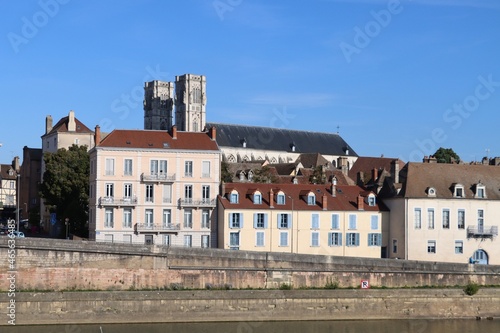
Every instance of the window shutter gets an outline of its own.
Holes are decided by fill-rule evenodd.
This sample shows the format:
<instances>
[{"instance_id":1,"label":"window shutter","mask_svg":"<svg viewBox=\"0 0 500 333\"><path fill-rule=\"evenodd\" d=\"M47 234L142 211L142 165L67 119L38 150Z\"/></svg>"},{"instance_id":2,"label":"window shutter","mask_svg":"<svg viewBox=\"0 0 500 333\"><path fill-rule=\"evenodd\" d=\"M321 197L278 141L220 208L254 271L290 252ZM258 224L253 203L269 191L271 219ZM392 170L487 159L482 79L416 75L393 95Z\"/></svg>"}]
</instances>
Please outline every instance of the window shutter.
<instances>
[{"instance_id":1,"label":"window shutter","mask_svg":"<svg viewBox=\"0 0 500 333\"><path fill-rule=\"evenodd\" d=\"M378 230L378 216L376 215L372 215L371 218L371 229L374 230Z\"/></svg>"},{"instance_id":2,"label":"window shutter","mask_svg":"<svg viewBox=\"0 0 500 333\"><path fill-rule=\"evenodd\" d=\"M355 235L355 245L358 246L359 246L360 239L360 235L361 234L357 233Z\"/></svg>"},{"instance_id":3,"label":"window shutter","mask_svg":"<svg viewBox=\"0 0 500 333\"><path fill-rule=\"evenodd\" d=\"M233 223L232 219L232 215L230 212L228 215L228 227L231 228L232 228L232 221Z\"/></svg>"},{"instance_id":4,"label":"window shutter","mask_svg":"<svg viewBox=\"0 0 500 333\"><path fill-rule=\"evenodd\" d=\"M277 228L280 229L281 229L281 224L280 226L281 222L281 215L283 214L278 213L277 216Z\"/></svg>"},{"instance_id":5,"label":"window shutter","mask_svg":"<svg viewBox=\"0 0 500 333\"><path fill-rule=\"evenodd\" d=\"M254 213L253 218L254 228L257 228L258 214L259 213Z\"/></svg>"},{"instance_id":6,"label":"window shutter","mask_svg":"<svg viewBox=\"0 0 500 333\"><path fill-rule=\"evenodd\" d=\"M264 228L267 229L268 227L268 214L264 214Z\"/></svg>"},{"instance_id":7,"label":"window shutter","mask_svg":"<svg viewBox=\"0 0 500 333\"><path fill-rule=\"evenodd\" d=\"M342 246L342 240L343 236L342 238L342 233L338 233L339 236L338 241L339 246Z\"/></svg>"},{"instance_id":8,"label":"window shutter","mask_svg":"<svg viewBox=\"0 0 500 333\"><path fill-rule=\"evenodd\" d=\"M382 234L378 233L380 234L377 234L377 246L381 246L382 238Z\"/></svg>"},{"instance_id":9,"label":"window shutter","mask_svg":"<svg viewBox=\"0 0 500 333\"><path fill-rule=\"evenodd\" d=\"M333 236L333 233L329 232L331 233L328 233L328 246L332 246L333 244L332 240Z\"/></svg>"},{"instance_id":10,"label":"window shutter","mask_svg":"<svg viewBox=\"0 0 500 333\"><path fill-rule=\"evenodd\" d=\"M290 214L286 214L288 215L287 218L288 224L288 228L292 228L292 215Z\"/></svg>"},{"instance_id":11,"label":"window shutter","mask_svg":"<svg viewBox=\"0 0 500 333\"><path fill-rule=\"evenodd\" d=\"M244 223L243 218L243 214L241 213L239 213L239 219L240 225L240 229L243 229L243 221Z\"/></svg>"}]
</instances>

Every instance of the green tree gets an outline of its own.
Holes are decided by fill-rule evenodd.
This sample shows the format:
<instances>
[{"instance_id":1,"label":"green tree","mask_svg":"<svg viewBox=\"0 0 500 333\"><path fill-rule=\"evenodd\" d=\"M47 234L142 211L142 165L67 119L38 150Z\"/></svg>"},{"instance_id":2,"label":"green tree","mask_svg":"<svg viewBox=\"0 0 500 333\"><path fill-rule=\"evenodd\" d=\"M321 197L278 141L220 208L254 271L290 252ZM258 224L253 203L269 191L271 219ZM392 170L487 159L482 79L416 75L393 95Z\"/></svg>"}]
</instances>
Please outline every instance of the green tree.
<instances>
[{"instance_id":1,"label":"green tree","mask_svg":"<svg viewBox=\"0 0 500 333\"><path fill-rule=\"evenodd\" d=\"M86 146L81 146L73 145L67 149L61 148L55 153L48 153L44 155L45 169L43 177L43 181L40 186L40 193L46 205L50 207L51 211L56 213L57 218L64 224L65 219L69 219L69 232L82 237L88 237L88 201L90 164ZM61 231L65 234L66 229Z\"/></svg>"},{"instance_id":2,"label":"green tree","mask_svg":"<svg viewBox=\"0 0 500 333\"><path fill-rule=\"evenodd\" d=\"M438 164L439 163L459 163L460 159L459 155L454 152L453 149L440 147L433 155L436 159Z\"/></svg>"},{"instance_id":3,"label":"green tree","mask_svg":"<svg viewBox=\"0 0 500 333\"><path fill-rule=\"evenodd\" d=\"M221 181L227 183L233 182L232 181L232 176L229 167L228 163L223 161L222 163L221 161Z\"/></svg>"},{"instance_id":4,"label":"green tree","mask_svg":"<svg viewBox=\"0 0 500 333\"><path fill-rule=\"evenodd\" d=\"M266 165L267 166L264 166L260 169L255 169L254 172L253 182L258 183L277 183L279 179L278 178L272 171L270 167Z\"/></svg>"}]
</instances>

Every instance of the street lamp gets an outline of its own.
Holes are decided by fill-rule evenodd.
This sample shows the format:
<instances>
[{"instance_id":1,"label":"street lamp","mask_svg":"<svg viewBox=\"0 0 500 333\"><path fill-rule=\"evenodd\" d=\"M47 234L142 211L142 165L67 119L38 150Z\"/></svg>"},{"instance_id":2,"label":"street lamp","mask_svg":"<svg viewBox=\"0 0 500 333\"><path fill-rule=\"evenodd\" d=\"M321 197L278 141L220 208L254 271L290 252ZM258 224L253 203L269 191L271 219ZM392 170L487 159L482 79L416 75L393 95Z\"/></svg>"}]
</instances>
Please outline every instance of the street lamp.
<instances>
[{"instance_id":1,"label":"street lamp","mask_svg":"<svg viewBox=\"0 0 500 333\"><path fill-rule=\"evenodd\" d=\"M65 218L66 232L66 239L69 239L69 232L68 234L69 228L69 218Z\"/></svg>"}]
</instances>

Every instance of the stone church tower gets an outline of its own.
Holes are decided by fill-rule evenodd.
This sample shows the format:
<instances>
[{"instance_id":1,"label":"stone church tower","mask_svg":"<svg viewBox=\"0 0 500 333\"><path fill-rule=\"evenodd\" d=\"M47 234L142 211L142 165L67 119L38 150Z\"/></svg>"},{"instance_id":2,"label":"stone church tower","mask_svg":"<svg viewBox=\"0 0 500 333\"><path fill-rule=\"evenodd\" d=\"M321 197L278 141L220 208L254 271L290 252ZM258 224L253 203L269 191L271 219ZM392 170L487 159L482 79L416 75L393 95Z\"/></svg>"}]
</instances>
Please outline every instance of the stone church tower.
<instances>
[{"instance_id":1,"label":"stone church tower","mask_svg":"<svg viewBox=\"0 0 500 333\"><path fill-rule=\"evenodd\" d=\"M161 130L169 130L173 124L174 86L172 82L156 81L146 82L144 88L144 129Z\"/></svg>"},{"instance_id":2,"label":"stone church tower","mask_svg":"<svg viewBox=\"0 0 500 333\"><path fill-rule=\"evenodd\" d=\"M175 99L175 122L178 130L182 131L197 132L203 131L205 129L206 119L206 77L202 75L185 74L181 76L176 76L175 83L176 98Z\"/></svg>"}]
</instances>

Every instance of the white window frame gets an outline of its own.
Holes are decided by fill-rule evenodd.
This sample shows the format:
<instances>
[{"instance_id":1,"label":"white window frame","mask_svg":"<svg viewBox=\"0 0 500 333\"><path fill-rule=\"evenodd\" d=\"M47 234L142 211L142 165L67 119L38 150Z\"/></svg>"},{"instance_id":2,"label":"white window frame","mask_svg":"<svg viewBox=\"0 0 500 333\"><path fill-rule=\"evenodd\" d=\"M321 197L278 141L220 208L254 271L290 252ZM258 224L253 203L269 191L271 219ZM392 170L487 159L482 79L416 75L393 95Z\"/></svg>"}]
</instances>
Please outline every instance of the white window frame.
<instances>
[{"instance_id":1,"label":"white window frame","mask_svg":"<svg viewBox=\"0 0 500 333\"><path fill-rule=\"evenodd\" d=\"M436 249L436 241L434 240L430 240L428 241L427 242L427 253L430 254L436 254L437 250Z\"/></svg>"},{"instance_id":2,"label":"white window frame","mask_svg":"<svg viewBox=\"0 0 500 333\"><path fill-rule=\"evenodd\" d=\"M129 176L133 175L133 161L134 160L126 158L128 159L124 159L124 174L125 176Z\"/></svg>"},{"instance_id":3,"label":"white window frame","mask_svg":"<svg viewBox=\"0 0 500 333\"><path fill-rule=\"evenodd\" d=\"M124 208L123 211L123 228L132 228L132 209L130 208Z\"/></svg>"},{"instance_id":4,"label":"white window frame","mask_svg":"<svg viewBox=\"0 0 500 333\"><path fill-rule=\"evenodd\" d=\"M193 161L185 161L184 170L184 177L192 178L193 176Z\"/></svg>"}]
</instances>

